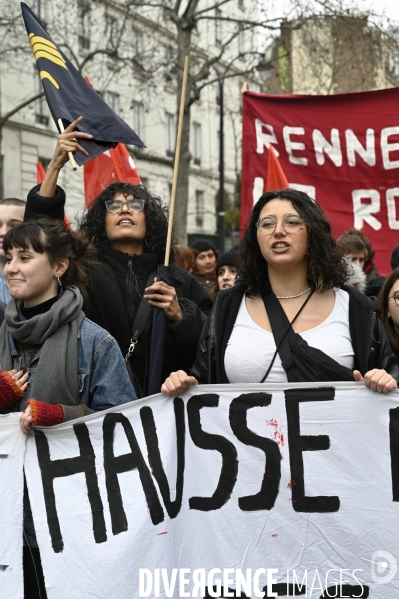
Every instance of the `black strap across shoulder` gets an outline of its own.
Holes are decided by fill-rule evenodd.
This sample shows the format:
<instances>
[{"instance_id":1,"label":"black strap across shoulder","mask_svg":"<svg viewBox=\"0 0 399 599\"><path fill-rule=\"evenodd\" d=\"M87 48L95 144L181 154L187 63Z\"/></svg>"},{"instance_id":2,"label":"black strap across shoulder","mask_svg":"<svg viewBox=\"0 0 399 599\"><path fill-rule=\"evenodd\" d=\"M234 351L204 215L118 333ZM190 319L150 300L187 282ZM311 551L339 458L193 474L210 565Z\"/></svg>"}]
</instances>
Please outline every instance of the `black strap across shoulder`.
<instances>
[{"instance_id":1,"label":"black strap across shoulder","mask_svg":"<svg viewBox=\"0 0 399 599\"><path fill-rule=\"evenodd\" d=\"M289 382L302 382L353 381L353 371L343 366L319 349L311 347L299 334L294 332L292 325L311 297L312 291L290 323L281 305L269 285L262 297L269 319L276 345L276 351L266 374L261 382L265 381L271 369L277 354L279 354Z\"/></svg>"},{"instance_id":2,"label":"black strap across shoulder","mask_svg":"<svg viewBox=\"0 0 399 599\"><path fill-rule=\"evenodd\" d=\"M273 336L275 341L276 349L268 369L262 380L259 382L263 383L269 374L276 358L278 352L285 372L293 364L293 360L289 340L289 335L295 334L292 328L292 325L305 307L314 291L313 289L290 323L281 305L270 286L268 286L265 294L262 294L262 297L272 330Z\"/></svg>"},{"instance_id":3,"label":"black strap across shoulder","mask_svg":"<svg viewBox=\"0 0 399 599\"><path fill-rule=\"evenodd\" d=\"M130 342L128 351L125 357L126 364L133 353L136 345L140 336L144 331L147 322L150 306L147 299L143 296L140 302L139 307L134 320L132 328L132 336ZM150 287L154 282L155 277L158 276L156 272L150 273L150 275L145 288Z\"/></svg>"},{"instance_id":4,"label":"black strap across shoulder","mask_svg":"<svg viewBox=\"0 0 399 599\"><path fill-rule=\"evenodd\" d=\"M130 380L136 392L137 398L140 398L144 396L143 391L133 370L133 368L129 360L133 353L139 339L140 335L144 332L149 314L150 306L147 299L142 296L132 327L132 335L127 353L124 359ZM153 272L149 277L145 288L150 287L153 283L157 273Z\"/></svg>"}]
</instances>

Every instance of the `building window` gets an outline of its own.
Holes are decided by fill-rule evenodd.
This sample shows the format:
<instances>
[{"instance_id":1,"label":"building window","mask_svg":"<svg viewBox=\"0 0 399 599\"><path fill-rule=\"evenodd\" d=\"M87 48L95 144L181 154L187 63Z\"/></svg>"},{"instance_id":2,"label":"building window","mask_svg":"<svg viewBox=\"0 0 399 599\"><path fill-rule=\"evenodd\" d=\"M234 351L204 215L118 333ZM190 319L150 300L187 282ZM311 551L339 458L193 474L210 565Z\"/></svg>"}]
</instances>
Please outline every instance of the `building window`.
<instances>
[{"instance_id":1,"label":"building window","mask_svg":"<svg viewBox=\"0 0 399 599\"><path fill-rule=\"evenodd\" d=\"M220 44L222 40L222 24L221 17L222 13L220 9L216 9L215 12L215 18L216 16L215 23L215 43Z\"/></svg>"},{"instance_id":2,"label":"building window","mask_svg":"<svg viewBox=\"0 0 399 599\"><path fill-rule=\"evenodd\" d=\"M44 26L46 25L46 0L36 0L34 8L36 15Z\"/></svg>"},{"instance_id":3,"label":"building window","mask_svg":"<svg viewBox=\"0 0 399 599\"><path fill-rule=\"evenodd\" d=\"M87 4L78 4L78 38L79 48L82 50L86 50L90 49L90 40L89 21L90 9Z\"/></svg>"},{"instance_id":4,"label":"building window","mask_svg":"<svg viewBox=\"0 0 399 599\"><path fill-rule=\"evenodd\" d=\"M112 92L107 91L105 94L105 98L104 98L106 102L114 112L118 114L120 109L120 98L119 94Z\"/></svg>"},{"instance_id":5,"label":"building window","mask_svg":"<svg viewBox=\"0 0 399 599\"><path fill-rule=\"evenodd\" d=\"M239 55L242 55L244 51L244 40L242 28L240 27L238 32L237 39L238 51Z\"/></svg>"},{"instance_id":6,"label":"building window","mask_svg":"<svg viewBox=\"0 0 399 599\"><path fill-rule=\"evenodd\" d=\"M398 49L395 47L391 46L388 50L388 71L391 76L393 76L397 81L399 78L399 58Z\"/></svg>"},{"instance_id":7,"label":"building window","mask_svg":"<svg viewBox=\"0 0 399 599\"><path fill-rule=\"evenodd\" d=\"M219 106L220 104L220 84L219 80L214 83L215 97L216 104Z\"/></svg>"},{"instance_id":8,"label":"building window","mask_svg":"<svg viewBox=\"0 0 399 599\"><path fill-rule=\"evenodd\" d=\"M143 39L142 32L134 29L132 31L132 45L134 56L139 56L142 52L142 41Z\"/></svg>"},{"instance_id":9,"label":"building window","mask_svg":"<svg viewBox=\"0 0 399 599\"><path fill-rule=\"evenodd\" d=\"M204 192L202 191L196 190L195 195L195 217L196 225L197 227L201 227L203 226L204 214Z\"/></svg>"},{"instance_id":10,"label":"building window","mask_svg":"<svg viewBox=\"0 0 399 599\"><path fill-rule=\"evenodd\" d=\"M165 139L166 155L169 157L173 157L174 155L175 138L174 115L169 113L165 113Z\"/></svg>"},{"instance_id":11,"label":"building window","mask_svg":"<svg viewBox=\"0 0 399 599\"><path fill-rule=\"evenodd\" d=\"M170 46L169 45L165 45L167 46L164 46L164 65L167 67L169 67L172 60L172 50Z\"/></svg>"},{"instance_id":12,"label":"building window","mask_svg":"<svg viewBox=\"0 0 399 599\"><path fill-rule=\"evenodd\" d=\"M115 18L110 16L106 16L106 27L105 31L106 47L109 51L115 50L116 44L117 26L117 22Z\"/></svg>"},{"instance_id":13,"label":"building window","mask_svg":"<svg viewBox=\"0 0 399 599\"><path fill-rule=\"evenodd\" d=\"M200 166L201 164L201 125L198 123L193 122L193 154L194 164Z\"/></svg>"},{"instance_id":14,"label":"building window","mask_svg":"<svg viewBox=\"0 0 399 599\"><path fill-rule=\"evenodd\" d=\"M136 134L142 139L143 134L144 122L144 109L142 103L133 103L133 128Z\"/></svg>"},{"instance_id":15,"label":"building window","mask_svg":"<svg viewBox=\"0 0 399 599\"><path fill-rule=\"evenodd\" d=\"M35 100L35 122L47 126L49 123L49 117L46 113L46 109L47 103L43 94L43 96ZM43 92L43 89L39 74L35 65L34 81L35 87L35 95Z\"/></svg>"},{"instance_id":16,"label":"building window","mask_svg":"<svg viewBox=\"0 0 399 599\"><path fill-rule=\"evenodd\" d=\"M51 159L50 158L46 158L38 156L38 162L40 162L43 167L46 172L51 161Z\"/></svg>"}]
</instances>

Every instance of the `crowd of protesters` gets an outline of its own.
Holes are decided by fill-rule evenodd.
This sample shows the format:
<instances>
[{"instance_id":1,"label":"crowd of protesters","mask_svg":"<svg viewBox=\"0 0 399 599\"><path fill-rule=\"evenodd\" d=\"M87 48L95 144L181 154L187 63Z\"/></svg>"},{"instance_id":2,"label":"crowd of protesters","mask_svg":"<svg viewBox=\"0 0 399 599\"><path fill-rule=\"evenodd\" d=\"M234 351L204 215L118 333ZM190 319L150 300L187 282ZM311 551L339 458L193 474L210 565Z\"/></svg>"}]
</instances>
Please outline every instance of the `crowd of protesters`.
<instances>
[{"instance_id":1,"label":"crowd of protesters","mask_svg":"<svg viewBox=\"0 0 399 599\"><path fill-rule=\"evenodd\" d=\"M153 353L160 354L158 391L174 396L196 383L247 383L357 380L378 393L397 389L399 350L399 245L392 253L392 274L385 279L377 273L369 240L363 232L351 228L335 241L323 210L304 193L293 189L264 193L255 205L243 241L221 256L210 240L196 240L190 247L172 244L170 260L175 266L162 276L168 221L167 208L143 186L112 182L94 200L74 232L64 221L65 192L57 184L59 173L68 160L68 152L85 152L78 141L88 135L74 130L80 118L60 135L43 183L31 189L26 203L19 199L0 200L0 388L0 413L20 412L21 429L26 433L35 425L50 426L149 395ZM25 486L24 507L24 551L25 597L46 597L28 493ZM151 311L164 314L164 334L160 342L149 324Z\"/></svg>"}]
</instances>

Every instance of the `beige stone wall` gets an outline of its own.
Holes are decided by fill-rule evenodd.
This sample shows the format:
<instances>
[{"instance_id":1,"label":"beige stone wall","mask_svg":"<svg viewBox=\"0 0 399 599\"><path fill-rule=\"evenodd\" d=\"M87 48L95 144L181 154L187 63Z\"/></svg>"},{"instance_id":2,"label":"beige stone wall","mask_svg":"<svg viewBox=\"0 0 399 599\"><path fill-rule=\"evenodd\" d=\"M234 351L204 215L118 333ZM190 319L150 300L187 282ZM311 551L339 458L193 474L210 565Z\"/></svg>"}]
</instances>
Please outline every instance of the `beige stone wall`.
<instances>
[{"instance_id":1,"label":"beige stone wall","mask_svg":"<svg viewBox=\"0 0 399 599\"><path fill-rule=\"evenodd\" d=\"M349 17L321 18L314 17L306 20L283 23L281 34L273 45L273 70L265 81L264 86L265 93L326 94L347 93L387 88L399 85L388 73L388 42L382 36L380 31L369 26L367 17L347 18Z\"/></svg>"}]
</instances>

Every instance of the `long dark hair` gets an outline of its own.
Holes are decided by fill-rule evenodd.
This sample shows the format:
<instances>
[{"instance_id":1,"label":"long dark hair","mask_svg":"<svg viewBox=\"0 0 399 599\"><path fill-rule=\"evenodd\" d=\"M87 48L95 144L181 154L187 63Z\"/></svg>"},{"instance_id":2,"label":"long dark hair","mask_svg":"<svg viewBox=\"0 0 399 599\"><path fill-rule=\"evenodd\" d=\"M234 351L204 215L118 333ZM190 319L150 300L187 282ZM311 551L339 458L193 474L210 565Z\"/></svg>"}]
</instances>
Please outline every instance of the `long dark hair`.
<instances>
[{"instance_id":1,"label":"long dark hair","mask_svg":"<svg viewBox=\"0 0 399 599\"><path fill-rule=\"evenodd\" d=\"M144 210L146 223L146 236L143 249L144 253L153 253L157 255L160 263L163 263L165 255L167 231L168 227L168 207L163 205L161 199L151 195L143 185L134 185L129 183L115 182L107 187L95 198L80 224L79 229L84 232L96 248L101 257L105 250L110 244L105 232L105 225L106 209L105 202L113 199L115 195L121 193L125 198L131 195L136 198L145 200ZM170 261L172 264L175 256L175 246L173 241L170 256Z\"/></svg>"},{"instance_id":2,"label":"long dark hair","mask_svg":"<svg viewBox=\"0 0 399 599\"><path fill-rule=\"evenodd\" d=\"M388 316L389 308L388 302L390 293L393 286L396 281L399 280L399 266L386 278L379 294L378 299L378 314L386 332L394 355L397 361L399 362L399 334L396 332L393 320Z\"/></svg>"},{"instance_id":3,"label":"long dark hair","mask_svg":"<svg viewBox=\"0 0 399 599\"><path fill-rule=\"evenodd\" d=\"M338 287L346 280L346 267L343 261L342 256L331 233L331 226L320 206L306 194L293 188L279 191L271 191L264 193L255 205L249 220L249 224L240 246L237 283L251 296L258 294L268 277L268 270L267 263L261 253L257 238L257 223L263 207L271 200L278 199L291 201L301 218L305 221L309 235L308 274L309 286L317 291Z\"/></svg>"},{"instance_id":4,"label":"long dark hair","mask_svg":"<svg viewBox=\"0 0 399 599\"><path fill-rule=\"evenodd\" d=\"M87 299L87 290L89 283L88 269L95 261L95 249L88 241L83 232L77 232L67 228L63 221L54 221L47 218L43 218L38 220L25 222L12 227L6 234L3 241L3 247L5 254L13 248L28 250L31 246L35 252L47 255L49 261L53 266L57 261L67 258L69 262L68 268L61 278L61 282L65 286L73 285L79 288L83 296Z\"/></svg>"}]
</instances>

